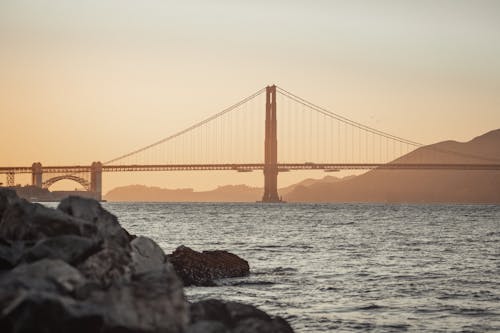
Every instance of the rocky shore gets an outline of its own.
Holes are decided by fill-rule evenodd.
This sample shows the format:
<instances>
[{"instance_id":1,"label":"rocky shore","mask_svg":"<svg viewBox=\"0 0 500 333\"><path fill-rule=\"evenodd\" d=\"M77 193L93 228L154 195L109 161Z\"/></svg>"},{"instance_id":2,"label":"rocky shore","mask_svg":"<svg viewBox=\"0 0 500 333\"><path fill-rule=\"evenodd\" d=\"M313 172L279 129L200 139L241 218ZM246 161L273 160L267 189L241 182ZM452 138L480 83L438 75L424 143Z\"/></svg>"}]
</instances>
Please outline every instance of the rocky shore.
<instances>
[{"instance_id":1,"label":"rocky shore","mask_svg":"<svg viewBox=\"0 0 500 333\"><path fill-rule=\"evenodd\" d=\"M98 201L77 197L69 197L61 201L57 209L53 209L21 199L12 190L0 189L0 332L165 332L169 333L234 332L242 333L259 332L289 333L293 331L286 321L279 317L272 317L250 305L211 299L193 303L187 302L183 289L184 285L214 285L214 280L225 277L242 276L249 274L249 265L245 260L225 251L210 251L198 252L182 246L167 256L153 240L145 237L131 235L121 227L116 217L102 208Z\"/></svg>"}]
</instances>

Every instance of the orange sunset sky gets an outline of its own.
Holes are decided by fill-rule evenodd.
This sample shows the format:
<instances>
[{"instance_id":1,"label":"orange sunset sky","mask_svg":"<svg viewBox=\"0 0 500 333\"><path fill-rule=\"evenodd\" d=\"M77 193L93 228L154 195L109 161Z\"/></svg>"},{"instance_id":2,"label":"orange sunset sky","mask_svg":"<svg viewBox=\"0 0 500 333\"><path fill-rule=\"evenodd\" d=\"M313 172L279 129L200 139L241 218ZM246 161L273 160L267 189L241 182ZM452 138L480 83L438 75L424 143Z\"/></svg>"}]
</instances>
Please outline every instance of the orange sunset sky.
<instances>
[{"instance_id":1,"label":"orange sunset sky","mask_svg":"<svg viewBox=\"0 0 500 333\"><path fill-rule=\"evenodd\" d=\"M177 1L87 0L83 1L1 0L0 6L0 166L29 165L39 160L44 165L73 164L89 164L93 161L105 161L161 139L219 111L267 85L273 83L346 117L387 132L426 144L444 140L468 141L475 136L500 127L500 1L475 0L371 1L276 1ZM211 189L218 185L243 183L262 187L263 178L260 172L245 174L223 172L197 173L161 173L104 174L104 192L118 185L142 184L173 188ZM324 177L322 173L297 172L280 175L280 187L307 177ZM74 188L76 184L61 182L57 188ZM28 178L18 177L20 183L28 182Z\"/></svg>"}]
</instances>

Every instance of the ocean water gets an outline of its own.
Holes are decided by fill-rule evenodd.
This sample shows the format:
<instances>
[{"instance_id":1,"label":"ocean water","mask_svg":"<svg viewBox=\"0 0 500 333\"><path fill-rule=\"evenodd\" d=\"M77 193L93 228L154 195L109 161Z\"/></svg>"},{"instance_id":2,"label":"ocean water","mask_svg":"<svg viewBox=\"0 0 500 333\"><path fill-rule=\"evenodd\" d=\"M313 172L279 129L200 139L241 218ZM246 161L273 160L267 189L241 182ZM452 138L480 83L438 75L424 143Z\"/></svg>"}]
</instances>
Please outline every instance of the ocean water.
<instances>
[{"instance_id":1,"label":"ocean water","mask_svg":"<svg viewBox=\"0 0 500 333\"><path fill-rule=\"evenodd\" d=\"M251 268L250 277L221 280L216 287L187 287L186 293L189 300L216 298L251 303L272 314L286 318L297 332L491 332L500 332L500 206L488 205L383 205L361 204L245 204L196 203L105 203L104 206L116 215L124 227L134 234L148 236L157 241L168 254L182 244L197 250L226 249L248 260Z\"/></svg>"}]
</instances>

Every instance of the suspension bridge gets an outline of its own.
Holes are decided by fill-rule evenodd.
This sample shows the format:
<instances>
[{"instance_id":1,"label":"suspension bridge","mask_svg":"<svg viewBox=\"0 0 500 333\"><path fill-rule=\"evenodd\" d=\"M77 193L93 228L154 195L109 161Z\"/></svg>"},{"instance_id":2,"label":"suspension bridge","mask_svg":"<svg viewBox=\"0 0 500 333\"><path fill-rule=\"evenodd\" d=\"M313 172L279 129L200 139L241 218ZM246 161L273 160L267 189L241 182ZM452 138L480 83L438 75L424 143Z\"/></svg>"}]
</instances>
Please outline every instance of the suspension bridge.
<instances>
[{"instance_id":1,"label":"suspension bridge","mask_svg":"<svg viewBox=\"0 0 500 333\"><path fill-rule=\"evenodd\" d=\"M15 174L31 174L32 185L41 188L48 188L55 183L65 179L77 182L96 199L102 200L102 175L107 172L178 171L200 171L223 170L241 172L263 171L264 185L263 202L281 202L278 192L278 173L299 170L323 170L327 172L346 170L500 170L500 161L477 156L465 155L450 151L439 150L365 125L323 108L279 87L274 85L265 87L226 109L185 129L151 144L104 162L94 162L90 165L45 166L37 161L30 166L0 167L0 173L7 176L6 186L15 186ZM418 148L428 151L413 161L401 161L401 157ZM446 163L435 163L431 155L445 156Z\"/></svg>"}]
</instances>

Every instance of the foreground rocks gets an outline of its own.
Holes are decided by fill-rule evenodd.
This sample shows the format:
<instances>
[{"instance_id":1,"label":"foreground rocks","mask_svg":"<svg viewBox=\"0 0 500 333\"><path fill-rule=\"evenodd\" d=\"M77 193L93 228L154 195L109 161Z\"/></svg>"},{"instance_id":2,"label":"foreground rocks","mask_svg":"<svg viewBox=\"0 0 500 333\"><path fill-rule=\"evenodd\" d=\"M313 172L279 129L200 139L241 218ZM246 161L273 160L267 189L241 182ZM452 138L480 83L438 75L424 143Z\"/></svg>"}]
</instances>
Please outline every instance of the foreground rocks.
<instances>
[{"instance_id":1,"label":"foreground rocks","mask_svg":"<svg viewBox=\"0 0 500 333\"><path fill-rule=\"evenodd\" d=\"M192 332L293 332L283 319L271 317L250 305L212 300L189 304L184 296L183 284L209 285L217 278L245 275L249 273L248 263L242 259L225 251L209 251L200 253L185 247L180 247L168 257L154 241L148 238L131 236L119 223L116 217L102 208L100 204L94 200L75 197L64 198L56 210L18 198L12 190L0 189L0 332L162 332L171 333Z\"/></svg>"},{"instance_id":2,"label":"foreground rocks","mask_svg":"<svg viewBox=\"0 0 500 333\"><path fill-rule=\"evenodd\" d=\"M184 246L179 246L173 253L168 256L169 261L173 264L178 274L181 278L185 286L193 285L202 286L211 286L215 285L214 280L224 278L248 276L249 272L249 265L247 261L233 254L226 251L208 251L198 252Z\"/></svg>"},{"instance_id":3,"label":"foreground rocks","mask_svg":"<svg viewBox=\"0 0 500 333\"><path fill-rule=\"evenodd\" d=\"M218 300L211 299L198 302L191 305L191 324L188 330L189 333L221 333L225 332L244 333L293 333L292 329L288 323L280 317L272 318L264 312L252 306L234 302L225 302Z\"/></svg>"}]
</instances>

